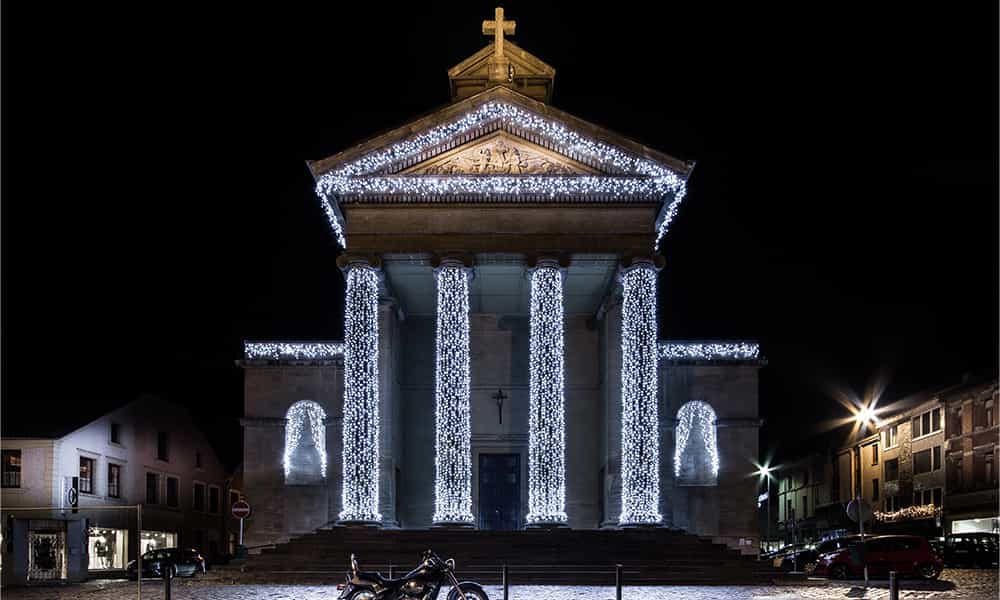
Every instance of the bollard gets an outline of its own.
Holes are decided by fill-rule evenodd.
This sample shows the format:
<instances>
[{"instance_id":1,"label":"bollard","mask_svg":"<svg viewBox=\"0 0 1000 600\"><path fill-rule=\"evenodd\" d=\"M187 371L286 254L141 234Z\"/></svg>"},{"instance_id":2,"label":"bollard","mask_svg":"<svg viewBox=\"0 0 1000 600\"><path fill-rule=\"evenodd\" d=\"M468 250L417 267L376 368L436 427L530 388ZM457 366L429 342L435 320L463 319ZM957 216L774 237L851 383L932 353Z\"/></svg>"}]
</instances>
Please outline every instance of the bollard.
<instances>
[{"instance_id":1,"label":"bollard","mask_svg":"<svg viewBox=\"0 0 1000 600\"><path fill-rule=\"evenodd\" d=\"M508 565L504 564L502 567L502 578L503 600L509 600L509 572Z\"/></svg>"},{"instance_id":2,"label":"bollard","mask_svg":"<svg viewBox=\"0 0 1000 600\"><path fill-rule=\"evenodd\" d=\"M899 600L899 583L896 571L890 571L889 576L889 596L890 600Z\"/></svg>"},{"instance_id":3,"label":"bollard","mask_svg":"<svg viewBox=\"0 0 1000 600\"><path fill-rule=\"evenodd\" d=\"M616 600L622 600L623 580L623 568L621 564L616 564L615 572L616 590Z\"/></svg>"},{"instance_id":4,"label":"bollard","mask_svg":"<svg viewBox=\"0 0 1000 600\"><path fill-rule=\"evenodd\" d=\"M161 566L162 574L164 581L164 600L171 600L171 596L172 576L172 568L168 565Z\"/></svg>"},{"instance_id":5,"label":"bollard","mask_svg":"<svg viewBox=\"0 0 1000 600\"><path fill-rule=\"evenodd\" d=\"M388 577L389 579L393 579L394 577L393 568L393 564L391 561L388 566L388 573L389 573Z\"/></svg>"}]
</instances>

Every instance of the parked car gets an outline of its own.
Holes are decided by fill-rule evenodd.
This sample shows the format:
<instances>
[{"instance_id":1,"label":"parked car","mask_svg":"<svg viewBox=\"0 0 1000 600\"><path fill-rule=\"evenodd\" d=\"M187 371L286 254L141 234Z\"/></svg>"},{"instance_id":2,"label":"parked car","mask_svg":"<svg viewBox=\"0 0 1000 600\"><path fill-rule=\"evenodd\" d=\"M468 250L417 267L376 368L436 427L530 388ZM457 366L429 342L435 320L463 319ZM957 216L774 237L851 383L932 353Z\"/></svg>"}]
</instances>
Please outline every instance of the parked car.
<instances>
[{"instance_id":1,"label":"parked car","mask_svg":"<svg viewBox=\"0 0 1000 600\"><path fill-rule=\"evenodd\" d=\"M811 544L793 554L789 553L784 556L780 565L782 569L790 570L796 567L799 571L812 572L818 562L820 556L846 548L852 543L860 542L860 535L855 534L827 540L815 544Z\"/></svg>"},{"instance_id":2,"label":"parked car","mask_svg":"<svg viewBox=\"0 0 1000 600\"><path fill-rule=\"evenodd\" d=\"M988 568L998 563L998 534L989 532L948 534L945 539L943 556L944 562L947 566L977 566Z\"/></svg>"},{"instance_id":3,"label":"parked car","mask_svg":"<svg viewBox=\"0 0 1000 600\"><path fill-rule=\"evenodd\" d=\"M798 552L805 550L807 545L803 543L797 543L795 544L787 545L774 552L770 553L769 557L775 567L780 567L783 563L784 558Z\"/></svg>"},{"instance_id":4,"label":"parked car","mask_svg":"<svg viewBox=\"0 0 1000 600\"><path fill-rule=\"evenodd\" d=\"M145 578L149 577L162 578L165 572L169 572L173 576L185 576L192 577L197 573L205 573L207 569L206 561L198 551L193 549L162 548L148 551L142 555L142 576ZM126 568L128 579L136 579L137 561L133 560L129 562Z\"/></svg>"},{"instance_id":5,"label":"parked car","mask_svg":"<svg viewBox=\"0 0 1000 600\"><path fill-rule=\"evenodd\" d=\"M902 577L914 576L926 579L936 579L940 574L944 566L943 560L934 553L926 539L918 536L898 535L866 537L863 547L860 542L821 556L814 571L815 575L841 579L864 577L864 565L867 564L870 578L887 578L892 570Z\"/></svg>"}]
</instances>

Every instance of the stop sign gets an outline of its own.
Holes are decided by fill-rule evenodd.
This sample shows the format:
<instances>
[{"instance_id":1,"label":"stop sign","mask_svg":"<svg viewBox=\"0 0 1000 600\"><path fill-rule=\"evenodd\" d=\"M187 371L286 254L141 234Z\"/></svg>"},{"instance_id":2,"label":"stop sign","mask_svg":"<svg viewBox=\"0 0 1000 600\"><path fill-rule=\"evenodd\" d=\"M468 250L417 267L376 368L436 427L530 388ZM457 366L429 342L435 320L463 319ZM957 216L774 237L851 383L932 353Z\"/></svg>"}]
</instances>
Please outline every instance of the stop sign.
<instances>
[{"instance_id":1,"label":"stop sign","mask_svg":"<svg viewBox=\"0 0 1000 600\"><path fill-rule=\"evenodd\" d=\"M251 508L249 504L245 501L236 501L232 506L231 510L233 517L240 519L244 519L248 517L251 513Z\"/></svg>"}]
</instances>

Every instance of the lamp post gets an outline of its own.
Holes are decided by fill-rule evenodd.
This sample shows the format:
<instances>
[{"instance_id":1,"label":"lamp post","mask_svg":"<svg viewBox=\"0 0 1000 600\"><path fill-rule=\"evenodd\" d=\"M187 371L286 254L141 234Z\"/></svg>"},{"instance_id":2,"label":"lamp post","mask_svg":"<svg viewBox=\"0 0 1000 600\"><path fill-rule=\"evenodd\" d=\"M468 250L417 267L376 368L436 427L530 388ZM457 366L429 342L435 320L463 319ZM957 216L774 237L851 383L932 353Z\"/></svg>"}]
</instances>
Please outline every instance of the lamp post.
<instances>
[{"instance_id":1,"label":"lamp post","mask_svg":"<svg viewBox=\"0 0 1000 600\"><path fill-rule=\"evenodd\" d=\"M765 480L766 488L764 501L766 502L766 539L769 544L770 540L770 488L771 474L774 469L766 465L760 467L756 473Z\"/></svg>"}]
</instances>

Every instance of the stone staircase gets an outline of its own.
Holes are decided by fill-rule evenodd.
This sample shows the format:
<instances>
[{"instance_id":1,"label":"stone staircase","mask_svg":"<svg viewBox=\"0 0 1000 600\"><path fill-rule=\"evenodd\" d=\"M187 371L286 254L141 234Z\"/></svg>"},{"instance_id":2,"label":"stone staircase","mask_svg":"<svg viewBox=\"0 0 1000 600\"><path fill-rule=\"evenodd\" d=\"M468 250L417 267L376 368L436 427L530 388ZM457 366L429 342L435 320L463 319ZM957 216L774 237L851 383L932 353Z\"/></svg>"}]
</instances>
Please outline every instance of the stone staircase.
<instances>
[{"instance_id":1,"label":"stone staircase","mask_svg":"<svg viewBox=\"0 0 1000 600\"><path fill-rule=\"evenodd\" d=\"M446 530L381 530L337 527L318 531L262 551L259 555L213 568L208 575L212 578L229 583L276 583L335 584L343 581L351 553L356 554L363 570L375 570L398 577L418 564L422 550L430 548L443 558L455 558L459 578L477 581L485 585L500 584L502 566L507 564L511 585L553 584L566 585L615 585L615 564L623 564L625 585L763 584L788 575L769 564L694 535L662 529L608 530L571 530L567 529L510 531Z\"/></svg>"}]
</instances>

